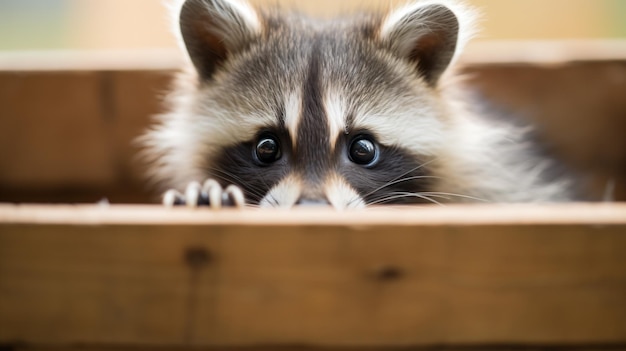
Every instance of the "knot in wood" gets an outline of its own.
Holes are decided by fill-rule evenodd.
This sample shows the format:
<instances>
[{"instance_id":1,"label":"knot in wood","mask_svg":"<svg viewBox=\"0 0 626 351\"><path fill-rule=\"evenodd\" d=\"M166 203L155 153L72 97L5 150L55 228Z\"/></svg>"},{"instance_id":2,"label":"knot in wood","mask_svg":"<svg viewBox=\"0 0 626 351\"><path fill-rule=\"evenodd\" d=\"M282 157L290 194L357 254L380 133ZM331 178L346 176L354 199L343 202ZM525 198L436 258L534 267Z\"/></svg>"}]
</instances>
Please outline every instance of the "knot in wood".
<instances>
[{"instance_id":1,"label":"knot in wood","mask_svg":"<svg viewBox=\"0 0 626 351\"><path fill-rule=\"evenodd\" d=\"M212 260L212 256L209 250L203 247L190 247L185 250L184 257L186 263L190 268L195 269L200 269L204 267L209 264Z\"/></svg>"},{"instance_id":2,"label":"knot in wood","mask_svg":"<svg viewBox=\"0 0 626 351\"><path fill-rule=\"evenodd\" d=\"M401 279L404 275L404 271L399 267L390 265L385 265L387 266L382 266L376 270L375 274L377 279L384 282L397 280Z\"/></svg>"}]
</instances>

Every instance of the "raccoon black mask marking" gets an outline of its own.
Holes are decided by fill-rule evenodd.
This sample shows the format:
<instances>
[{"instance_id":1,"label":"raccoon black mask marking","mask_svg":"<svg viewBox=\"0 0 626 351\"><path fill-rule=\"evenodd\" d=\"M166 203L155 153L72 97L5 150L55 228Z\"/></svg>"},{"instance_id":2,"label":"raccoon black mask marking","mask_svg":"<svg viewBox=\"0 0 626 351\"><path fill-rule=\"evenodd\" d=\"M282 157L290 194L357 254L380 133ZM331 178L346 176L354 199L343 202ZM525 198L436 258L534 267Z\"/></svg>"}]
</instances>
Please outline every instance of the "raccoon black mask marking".
<instances>
[{"instance_id":1,"label":"raccoon black mask marking","mask_svg":"<svg viewBox=\"0 0 626 351\"><path fill-rule=\"evenodd\" d=\"M463 103L449 68L471 34L472 12L458 3L447 1L414 1L389 12L328 21L315 20L299 15L257 10L242 0L186 0L177 7L181 37L190 59L188 71L180 76L171 98L171 109L145 137L146 150L154 165L153 176L174 189L187 189L184 195L175 191L168 192L165 203L210 203L217 208L225 202L257 204L263 206L288 207L300 204L329 204L339 209L362 207L369 204L477 201L519 202L524 201L555 201L568 199L567 181L546 182L542 175L550 163L530 155L521 135L515 128L491 124L479 118ZM204 186L195 182L210 179Z\"/></svg>"}]
</instances>

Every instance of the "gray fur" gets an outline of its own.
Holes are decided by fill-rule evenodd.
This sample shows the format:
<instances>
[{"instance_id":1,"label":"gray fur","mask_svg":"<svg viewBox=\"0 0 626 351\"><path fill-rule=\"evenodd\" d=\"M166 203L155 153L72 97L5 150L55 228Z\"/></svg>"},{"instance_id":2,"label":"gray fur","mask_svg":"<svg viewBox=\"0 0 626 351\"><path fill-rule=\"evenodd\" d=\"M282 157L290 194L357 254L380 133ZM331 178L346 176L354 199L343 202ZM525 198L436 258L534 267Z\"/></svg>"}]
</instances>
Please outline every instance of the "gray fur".
<instances>
[{"instance_id":1,"label":"gray fur","mask_svg":"<svg viewBox=\"0 0 626 351\"><path fill-rule=\"evenodd\" d=\"M444 73L463 45L464 31L471 31L453 6L438 1L415 2L389 14L374 14L329 21L320 21L300 15L271 12L237 13L236 0L186 0L181 19L184 40L194 67L173 94L172 108L146 137L147 152L155 164L153 175L168 186L181 189L189 182L213 178L225 185L234 184L242 189L250 203L289 207L300 202L325 201L338 208L357 207L364 204L393 203L480 201L512 202L527 201L558 201L570 198L567 180L546 182L542 172L551 162L531 156L515 128L490 124L479 118L464 104L457 88ZM378 162L371 165L354 164L348 155L351 141L364 134L378 144ZM257 139L268 133L276 137L282 149L282 158L269 165L256 163L253 155ZM294 96L300 101L295 112L287 105ZM207 26L197 25L204 18Z\"/></svg>"}]
</instances>

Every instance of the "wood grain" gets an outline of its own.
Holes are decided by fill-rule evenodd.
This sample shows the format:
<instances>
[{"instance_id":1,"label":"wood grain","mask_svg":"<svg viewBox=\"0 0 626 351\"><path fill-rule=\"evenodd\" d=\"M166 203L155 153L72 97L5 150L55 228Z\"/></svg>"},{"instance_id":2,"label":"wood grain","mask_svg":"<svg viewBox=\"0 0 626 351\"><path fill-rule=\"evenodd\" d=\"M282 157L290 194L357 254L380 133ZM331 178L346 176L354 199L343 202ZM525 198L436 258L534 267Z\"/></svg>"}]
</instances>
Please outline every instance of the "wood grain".
<instances>
[{"instance_id":1,"label":"wood grain","mask_svg":"<svg viewBox=\"0 0 626 351\"><path fill-rule=\"evenodd\" d=\"M160 110L160 97L169 81L170 71L106 71L92 70L56 71L30 71L0 72L0 105L4 107L0 123L0 201L25 201L38 202L65 201L96 202L103 198L116 202L148 202L151 196L144 177L145 170L137 155L139 149L134 140L147 129L151 116Z\"/></svg>"},{"instance_id":2,"label":"wood grain","mask_svg":"<svg viewBox=\"0 0 626 351\"><path fill-rule=\"evenodd\" d=\"M54 345L158 345L162 347L193 346L198 347L278 345L308 345L322 347L359 347L496 344L626 344L626 206L622 205L574 205L566 206L465 206L374 209L365 212L303 211L247 211L210 211L168 210L157 207L58 207L0 206L0 342Z\"/></svg>"},{"instance_id":3,"label":"wood grain","mask_svg":"<svg viewBox=\"0 0 626 351\"><path fill-rule=\"evenodd\" d=\"M189 350L196 351L534 351L538 350L551 351L622 351L626 350L626 345L612 344L614 345L475 345L457 346L453 345L439 346L422 346L408 347L404 346L362 347L318 347L302 345L302 346L266 346L220 347L149 347L127 346L69 346L63 347L14 345L9 347L11 351L156 351L185 351Z\"/></svg>"}]
</instances>

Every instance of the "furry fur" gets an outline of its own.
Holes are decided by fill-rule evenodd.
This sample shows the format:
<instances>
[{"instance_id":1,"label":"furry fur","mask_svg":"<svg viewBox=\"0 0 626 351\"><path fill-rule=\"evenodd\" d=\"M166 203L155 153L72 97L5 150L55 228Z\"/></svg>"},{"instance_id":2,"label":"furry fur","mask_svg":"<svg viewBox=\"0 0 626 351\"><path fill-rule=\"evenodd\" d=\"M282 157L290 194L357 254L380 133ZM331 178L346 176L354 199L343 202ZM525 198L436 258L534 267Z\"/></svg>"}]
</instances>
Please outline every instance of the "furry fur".
<instances>
[{"instance_id":1,"label":"furry fur","mask_svg":"<svg viewBox=\"0 0 626 351\"><path fill-rule=\"evenodd\" d=\"M465 101L462 89L454 78L454 62L473 33L474 12L457 2L439 0L415 1L385 13L363 15L330 21L319 21L301 15L259 11L242 0L187 0L178 2L171 8L176 15L181 41L190 58L186 72L180 75L169 100L170 112L162 115L143 139L154 178L171 188L184 189L190 182L213 178L224 186L233 184L243 191L248 203L267 206L290 207L299 204L326 203L340 209L383 203L428 203L482 201L499 202L562 201L572 198L568 180L545 178L552 162L534 155L522 129L496 124L480 117ZM275 158L259 160L269 155Z\"/></svg>"}]
</instances>

